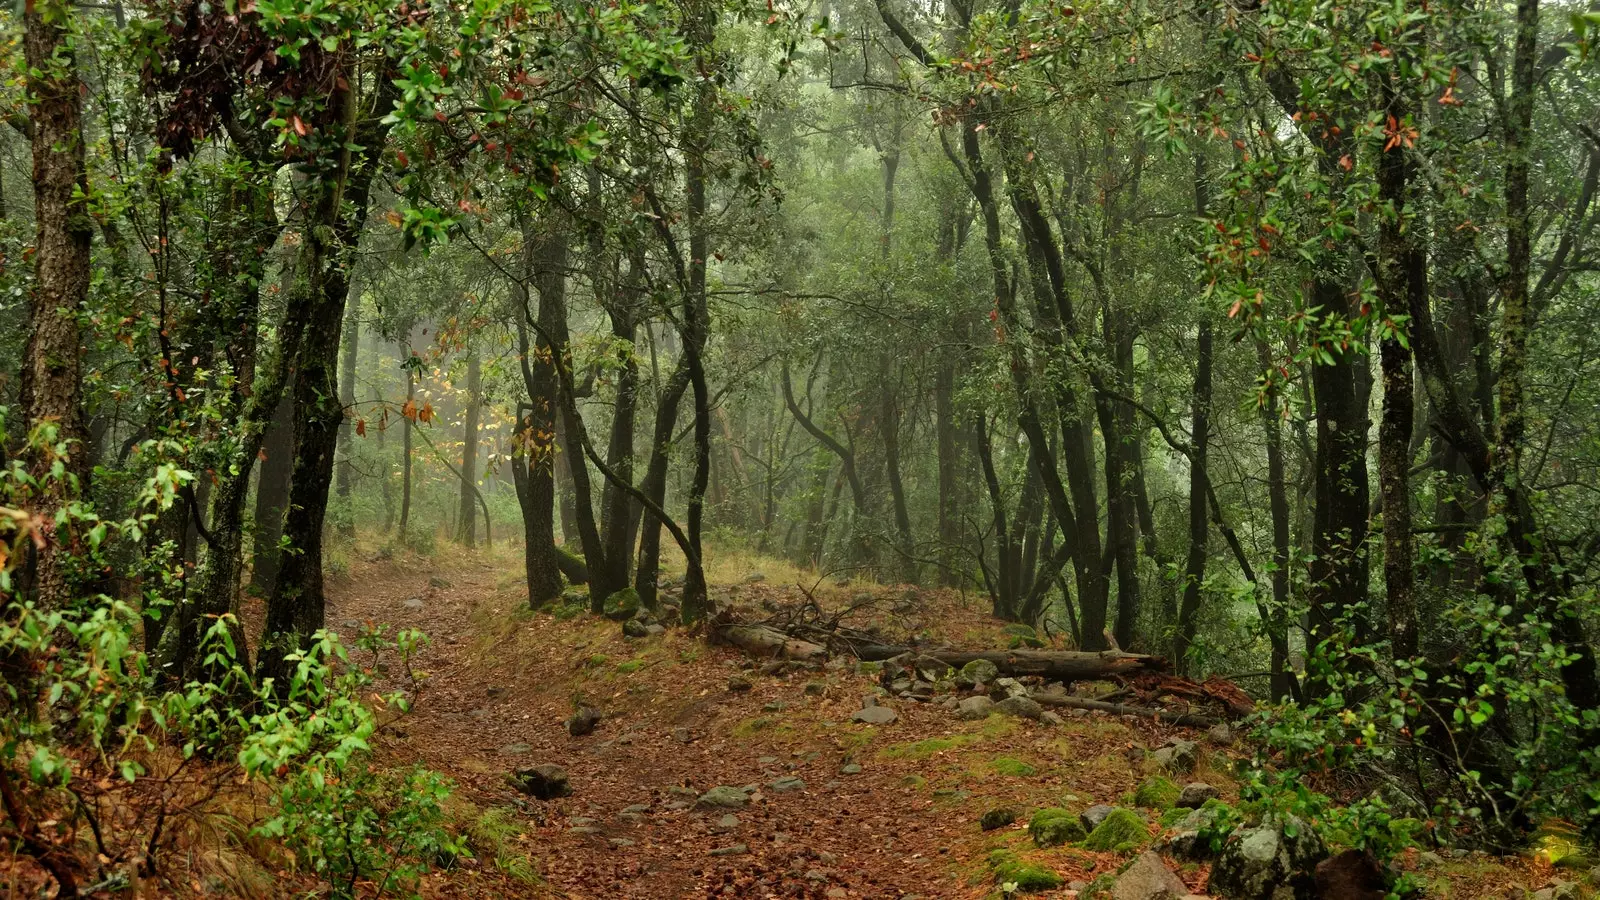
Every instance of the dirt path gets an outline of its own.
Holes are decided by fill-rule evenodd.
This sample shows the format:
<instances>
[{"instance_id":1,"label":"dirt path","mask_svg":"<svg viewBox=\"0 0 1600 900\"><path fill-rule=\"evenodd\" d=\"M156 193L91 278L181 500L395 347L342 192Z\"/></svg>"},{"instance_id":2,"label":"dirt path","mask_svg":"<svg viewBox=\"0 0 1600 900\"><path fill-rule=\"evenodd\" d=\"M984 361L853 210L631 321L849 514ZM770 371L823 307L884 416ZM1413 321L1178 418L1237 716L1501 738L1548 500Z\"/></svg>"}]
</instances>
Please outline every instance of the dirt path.
<instances>
[{"instance_id":1,"label":"dirt path","mask_svg":"<svg viewBox=\"0 0 1600 900\"><path fill-rule=\"evenodd\" d=\"M350 636L363 621L426 631L433 641L419 662L430 677L422 700L383 747L398 760L414 759L457 780L461 797L481 810L507 808L522 832L515 845L533 857L546 886L522 884L493 872L459 870L437 877L431 889L437 896L700 897L912 898L979 897L994 889L978 862L994 842L974 824L983 810L1008 801L1027 806L1113 800L1139 778L1125 750L1151 738L1114 723L1073 723L1066 731L1008 719L965 724L935 705L896 703L899 720L878 729L849 723L873 679L841 670L760 677L739 655L675 631L639 641L624 640L616 624L585 615L567 619L527 613L518 594L519 568L465 556L427 566L391 561L362 562L334 592L328 621ZM569 771L574 795L549 802L530 801L506 783L506 772L546 762ZM695 796L716 785L755 786L752 802L740 809L697 810ZM571 738L562 725L578 696L607 714L594 734ZM1117 865L1114 856L1078 852L1054 866L1068 876L1088 877ZM751 689L730 691L729 678L745 676ZM772 784L783 777L799 778L804 786Z\"/></svg>"}]
</instances>

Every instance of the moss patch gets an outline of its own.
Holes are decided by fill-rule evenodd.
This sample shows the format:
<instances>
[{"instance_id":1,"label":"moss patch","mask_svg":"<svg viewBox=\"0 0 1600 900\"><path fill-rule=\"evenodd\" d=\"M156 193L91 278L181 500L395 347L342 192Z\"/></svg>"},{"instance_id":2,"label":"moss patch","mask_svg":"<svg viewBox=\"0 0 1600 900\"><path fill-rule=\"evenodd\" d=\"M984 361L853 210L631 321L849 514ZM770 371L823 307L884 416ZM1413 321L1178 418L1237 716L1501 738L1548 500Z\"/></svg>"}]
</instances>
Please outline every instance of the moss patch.
<instances>
[{"instance_id":1,"label":"moss patch","mask_svg":"<svg viewBox=\"0 0 1600 900\"><path fill-rule=\"evenodd\" d=\"M1141 807L1156 809L1167 809L1173 806L1181 794L1181 790L1173 781L1158 775L1145 779L1138 787L1133 796L1134 803Z\"/></svg>"},{"instance_id":2,"label":"moss patch","mask_svg":"<svg viewBox=\"0 0 1600 900\"><path fill-rule=\"evenodd\" d=\"M1035 767L1021 760L1010 757L998 757L990 762L989 769L998 775L1023 778L1030 777L1037 773Z\"/></svg>"},{"instance_id":3,"label":"moss patch","mask_svg":"<svg viewBox=\"0 0 1600 900\"><path fill-rule=\"evenodd\" d=\"M732 736L739 738L748 738L773 727L777 723L775 719L767 717L756 717L758 718L747 719L737 724L731 731Z\"/></svg>"},{"instance_id":4,"label":"moss patch","mask_svg":"<svg viewBox=\"0 0 1600 900\"><path fill-rule=\"evenodd\" d=\"M1063 885L1063 879L1057 873L1044 867L1024 861L1013 852L1006 850L996 850L990 854L989 863L997 882L1001 884L1013 884L1018 893L1031 893L1058 889Z\"/></svg>"},{"instance_id":5,"label":"moss patch","mask_svg":"<svg viewBox=\"0 0 1600 900\"><path fill-rule=\"evenodd\" d=\"M1037 811L1029 822L1028 831L1037 846L1044 848L1053 847L1085 839L1085 832L1078 815L1063 808L1048 808Z\"/></svg>"},{"instance_id":6,"label":"moss patch","mask_svg":"<svg viewBox=\"0 0 1600 900\"><path fill-rule=\"evenodd\" d=\"M644 667L645 663L643 659L631 659L623 662L617 665L615 671L620 674L630 674L638 671Z\"/></svg>"},{"instance_id":7,"label":"moss patch","mask_svg":"<svg viewBox=\"0 0 1600 900\"><path fill-rule=\"evenodd\" d=\"M1143 845L1148 839L1149 835L1144 822L1133 811L1118 808L1108 815L1086 838L1083 845L1086 849L1103 852L1110 851L1125 852Z\"/></svg>"}]
</instances>

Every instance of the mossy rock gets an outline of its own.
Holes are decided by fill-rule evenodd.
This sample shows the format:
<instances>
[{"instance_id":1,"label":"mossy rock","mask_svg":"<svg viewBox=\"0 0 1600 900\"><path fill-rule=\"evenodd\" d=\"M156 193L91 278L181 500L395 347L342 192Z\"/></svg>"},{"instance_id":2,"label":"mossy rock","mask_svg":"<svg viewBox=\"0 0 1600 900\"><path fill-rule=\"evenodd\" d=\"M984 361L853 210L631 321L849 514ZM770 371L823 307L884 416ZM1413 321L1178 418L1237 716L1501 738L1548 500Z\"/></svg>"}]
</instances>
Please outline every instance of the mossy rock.
<instances>
[{"instance_id":1,"label":"mossy rock","mask_svg":"<svg viewBox=\"0 0 1600 900\"><path fill-rule=\"evenodd\" d=\"M1015 808L1009 807L998 807L986 811L980 818L980 829L986 832L1003 828L1015 822L1019 814Z\"/></svg>"},{"instance_id":2,"label":"mossy rock","mask_svg":"<svg viewBox=\"0 0 1600 900\"><path fill-rule=\"evenodd\" d=\"M1034 775L1038 772L1035 767L1023 761L1010 757L998 757L991 762L989 766L990 770L1002 776L1026 778Z\"/></svg>"},{"instance_id":3,"label":"mossy rock","mask_svg":"<svg viewBox=\"0 0 1600 900\"><path fill-rule=\"evenodd\" d=\"M602 612L607 618L617 621L621 621L631 618L638 613L642 605L638 592L634 588L630 587L614 593L605 598Z\"/></svg>"},{"instance_id":4,"label":"mossy rock","mask_svg":"<svg viewBox=\"0 0 1600 900\"><path fill-rule=\"evenodd\" d=\"M994 872L996 881L1001 884L1013 884L1017 893L1033 893L1059 889L1064 883L1060 875L1045 867L1023 861L1016 854L1006 850L996 850L990 854L989 863Z\"/></svg>"},{"instance_id":5,"label":"mossy rock","mask_svg":"<svg viewBox=\"0 0 1600 900\"><path fill-rule=\"evenodd\" d=\"M1013 623L1005 626L1001 629L1001 633L1011 637L1022 637L1037 638L1037 633L1033 627L1022 623Z\"/></svg>"},{"instance_id":6,"label":"mossy rock","mask_svg":"<svg viewBox=\"0 0 1600 900\"><path fill-rule=\"evenodd\" d=\"M1048 848L1083 840L1086 835L1079 816L1063 808L1048 808L1037 811L1029 821L1028 831L1034 842L1039 848Z\"/></svg>"},{"instance_id":7,"label":"mossy rock","mask_svg":"<svg viewBox=\"0 0 1600 900\"><path fill-rule=\"evenodd\" d=\"M1084 839L1083 847L1087 850L1125 852L1143 845L1149 837L1144 821L1134 812L1124 809L1115 809Z\"/></svg>"},{"instance_id":8,"label":"mossy rock","mask_svg":"<svg viewBox=\"0 0 1600 900\"><path fill-rule=\"evenodd\" d=\"M1133 797L1135 804L1141 807L1164 810L1174 806L1181 794L1181 789L1172 781L1157 774L1146 779L1137 788Z\"/></svg>"}]
</instances>

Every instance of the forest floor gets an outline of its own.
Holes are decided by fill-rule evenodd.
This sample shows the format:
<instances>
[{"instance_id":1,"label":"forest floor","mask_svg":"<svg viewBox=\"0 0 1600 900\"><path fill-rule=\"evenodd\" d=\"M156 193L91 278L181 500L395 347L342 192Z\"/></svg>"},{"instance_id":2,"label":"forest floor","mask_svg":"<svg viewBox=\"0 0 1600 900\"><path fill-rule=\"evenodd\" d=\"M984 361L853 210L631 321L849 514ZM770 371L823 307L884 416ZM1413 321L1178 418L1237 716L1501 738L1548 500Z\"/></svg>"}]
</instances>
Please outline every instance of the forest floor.
<instances>
[{"instance_id":1,"label":"forest floor","mask_svg":"<svg viewBox=\"0 0 1600 900\"><path fill-rule=\"evenodd\" d=\"M451 813L472 837L480 863L428 876L425 896L449 897L676 898L680 897L959 898L994 896L995 882L985 860L1004 847L1075 882L1118 870L1130 857L1069 847L1036 850L1024 829L1027 813L1042 807L1126 804L1146 772L1143 752L1177 735L1201 742L1200 767L1188 780L1209 782L1234 799L1231 761L1248 751L1147 721L1091 714L1052 725L999 716L964 722L939 704L884 700L899 716L882 727L850 721L878 682L849 665L763 677L740 652L676 630L640 640L624 639L617 623L586 614L533 613L526 606L519 552L442 550L434 557L381 558L367 547L333 583L328 622L351 638L363 622L424 630L432 640L418 662L428 681L413 711L386 730L379 751L393 763L419 762L456 780ZM756 606L797 598L804 584L826 605L890 587L826 584L777 561L726 554L707 572L715 595ZM985 615L981 598L933 590L919 593L910 626L964 646L1005 646L1000 623ZM1528 860L1461 859L1434 863L1430 896L1502 896L1513 882L1537 889L1549 880L1549 868ZM572 795L549 801L532 800L509 784L508 773L540 764L558 764L570 773ZM745 807L699 810L694 798L718 785L755 787ZM563 724L580 700L605 714L594 733L572 738ZM983 813L1002 805L1024 811L1016 825L985 833L978 824ZM1195 894L1205 894L1206 868L1191 863L1177 872ZM1076 896L1067 888L1038 896Z\"/></svg>"}]
</instances>

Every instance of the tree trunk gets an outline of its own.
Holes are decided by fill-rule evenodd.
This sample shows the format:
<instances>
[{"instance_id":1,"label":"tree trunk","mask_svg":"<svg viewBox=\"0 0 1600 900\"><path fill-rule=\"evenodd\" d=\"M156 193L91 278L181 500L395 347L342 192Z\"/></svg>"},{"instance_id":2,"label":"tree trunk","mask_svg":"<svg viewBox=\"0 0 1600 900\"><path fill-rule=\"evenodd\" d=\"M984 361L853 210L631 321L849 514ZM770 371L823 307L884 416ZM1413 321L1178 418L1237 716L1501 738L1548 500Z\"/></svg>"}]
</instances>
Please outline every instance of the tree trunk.
<instances>
[{"instance_id":1,"label":"tree trunk","mask_svg":"<svg viewBox=\"0 0 1600 900\"><path fill-rule=\"evenodd\" d=\"M621 298L616 298L609 312L613 336L628 346L620 351L616 394L606 457L608 468L632 485L634 466L634 436L637 406L639 373L631 346L637 333L631 311L621 306ZM603 486L600 534L604 555L604 566L590 565L591 590L605 596L629 587L629 567L632 557L636 501L622 488L608 482Z\"/></svg>"},{"instance_id":2,"label":"tree trunk","mask_svg":"<svg viewBox=\"0 0 1600 900\"><path fill-rule=\"evenodd\" d=\"M261 461L254 512L254 528L250 590L261 596L270 595L277 581L284 513L288 502L295 455L294 427L294 400L287 388L282 393L266 430L260 449Z\"/></svg>"},{"instance_id":3,"label":"tree trunk","mask_svg":"<svg viewBox=\"0 0 1600 900\"><path fill-rule=\"evenodd\" d=\"M346 410L339 429L339 444L342 451L338 464L335 489L339 504L336 516L339 533L346 537L354 537L355 528L352 492L354 472L353 459L354 453L352 420L356 403L355 392L360 336L360 316L361 292L353 283L346 304L344 327L344 350L340 373L340 400Z\"/></svg>"},{"instance_id":4,"label":"tree trunk","mask_svg":"<svg viewBox=\"0 0 1600 900\"><path fill-rule=\"evenodd\" d=\"M1290 566L1292 549L1291 522L1280 418L1280 402L1275 393L1270 395L1272 402L1261 406L1260 415L1265 439L1268 474L1269 505L1273 537L1273 569L1271 575L1272 604L1270 620L1265 624L1271 631L1273 649L1270 661L1271 688L1274 701L1281 701L1292 696L1299 698L1295 675L1288 669L1287 642L1290 595ZM1262 371L1271 371L1272 361L1266 343L1257 342L1258 360Z\"/></svg>"},{"instance_id":5,"label":"tree trunk","mask_svg":"<svg viewBox=\"0 0 1600 900\"><path fill-rule=\"evenodd\" d=\"M1179 614L1174 635L1173 660L1179 674L1187 674L1190 669L1190 652L1197 635L1198 616L1208 554L1209 525L1207 480L1208 476L1209 420L1212 390L1213 340L1212 327L1208 319L1203 319L1199 327L1197 342L1197 362L1192 394L1192 451L1190 459L1189 510L1189 538Z\"/></svg>"},{"instance_id":6,"label":"tree trunk","mask_svg":"<svg viewBox=\"0 0 1600 900\"><path fill-rule=\"evenodd\" d=\"M363 105L386 110L392 101L393 82L379 75L376 96L359 104L349 88L336 88L329 102L339 113L346 138L337 175L325 174L315 179L309 195L294 294L305 292L305 335L294 384L297 415L295 465L283 530L294 551L281 559L277 582L267 604L265 628L257 669L261 677L274 677L280 689L287 688L289 669L286 658L324 625L323 532L339 426L344 416L338 390L338 356L343 311L348 297L353 256L366 220L371 184L389 127L379 118L357 121ZM360 147L363 156L357 157L351 147Z\"/></svg>"},{"instance_id":7,"label":"tree trunk","mask_svg":"<svg viewBox=\"0 0 1600 900\"><path fill-rule=\"evenodd\" d=\"M479 416L482 403L481 362L478 354L474 351L468 358L466 407L464 411L463 450L461 469L461 482L457 521L457 540L468 548L474 547L476 542L476 498Z\"/></svg>"},{"instance_id":8,"label":"tree trunk","mask_svg":"<svg viewBox=\"0 0 1600 900\"><path fill-rule=\"evenodd\" d=\"M398 533L403 545L408 536L412 494L412 481L413 429L415 424L409 415L402 417L402 472L401 501L398 525ZM412 351L408 343L401 345L401 362L406 380L406 400L403 408L409 410L414 408L416 381L416 372L410 363Z\"/></svg>"},{"instance_id":9,"label":"tree trunk","mask_svg":"<svg viewBox=\"0 0 1600 900\"><path fill-rule=\"evenodd\" d=\"M93 222L84 206L89 200L82 121L82 87L70 38L71 6L60 0L35 0L25 5L23 38L30 109L36 236L33 250L34 280L20 396L29 429L47 421L56 424L56 442L66 444L65 478L48 478L56 459L50 452L30 454L29 470L43 487L31 511L36 521L51 522L74 495L88 497L90 452L83 423L80 374L82 350L78 317L88 293ZM67 574L74 553L70 525L39 536L31 572L32 589L41 608L48 610L66 606L74 593Z\"/></svg>"},{"instance_id":10,"label":"tree trunk","mask_svg":"<svg viewBox=\"0 0 1600 900\"><path fill-rule=\"evenodd\" d=\"M681 358L658 398L651 454L640 490L657 506L664 508L672 445L680 402L689 385L689 375L686 363ZM634 584L643 604L650 608L656 608L659 583L661 532L665 524L647 511L642 524Z\"/></svg>"}]
</instances>

